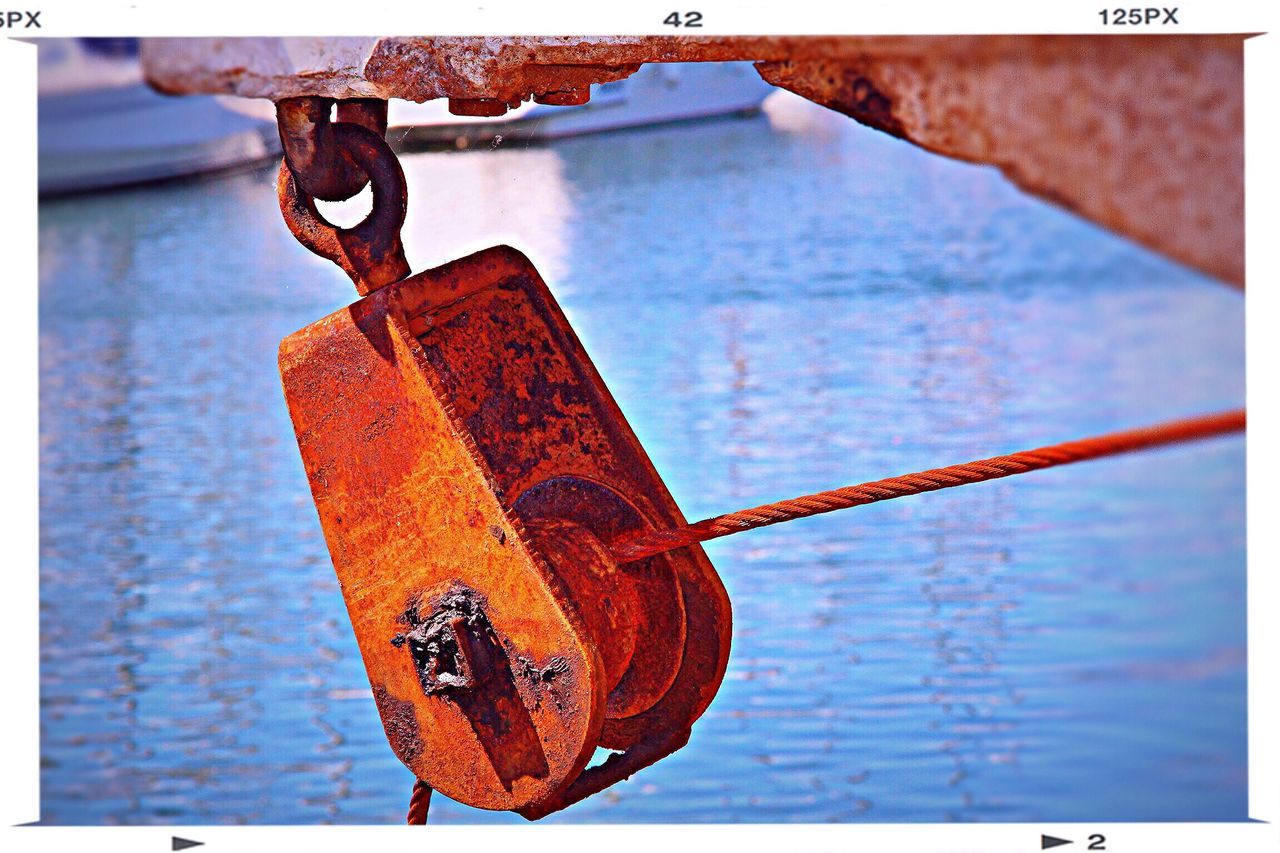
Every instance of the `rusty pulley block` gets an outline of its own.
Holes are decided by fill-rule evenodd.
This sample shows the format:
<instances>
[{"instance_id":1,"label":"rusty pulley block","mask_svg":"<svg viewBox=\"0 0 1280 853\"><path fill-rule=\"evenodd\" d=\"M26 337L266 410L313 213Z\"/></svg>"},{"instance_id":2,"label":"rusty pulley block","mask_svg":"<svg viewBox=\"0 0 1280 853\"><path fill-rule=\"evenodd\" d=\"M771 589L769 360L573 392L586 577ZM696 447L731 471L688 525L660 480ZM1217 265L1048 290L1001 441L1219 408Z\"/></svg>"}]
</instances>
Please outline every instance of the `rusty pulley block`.
<instances>
[{"instance_id":1,"label":"rusty pulley block","mask_svg":"<svg viewBox=\"0 0 1280 853\"><path fill-rule=\"evenodd\" d=\"M722 682L730 645L730 606L724 588L702 549L695 546L619 565L608 545L650 530L681 525L684 519L533 265L515 250L499 246L407 278L398 236L403 196L398 164L374 131L340 121L320 146L333 145L374 183L374 211L354 229L333 228L316 213L308 183L283 164L279 195L286 219L307 247L340 263L367 297L285 339L279 352L283 385L316 505L386 732L395 753L421 780L461 803L538 818L613 784L681 747ZM614 751L603 764L586 766L599 747ZM310 162L338 162L323 151ZM358 176L338 190L359 190Z\"/></svg>"},{"instance_id":2,"label":"rusty pulley block","mask_svg":"<svg viewBox=\"0 0 1280 853\"><path fill-rule=\"evenodd\" d=\"M605 544L641 531L683 524L680 513L538 274L523 255L500 246L390 285L285 339L279 353L283 383L311 487L387 735L398 757L432 787L465 804L541 816L608 786L680 747L721 683L730 646L730 607L723 586L699 546L618 565ZM599 767L583 770L598 747L621 751Z\"/></svg>"}]
</instances>

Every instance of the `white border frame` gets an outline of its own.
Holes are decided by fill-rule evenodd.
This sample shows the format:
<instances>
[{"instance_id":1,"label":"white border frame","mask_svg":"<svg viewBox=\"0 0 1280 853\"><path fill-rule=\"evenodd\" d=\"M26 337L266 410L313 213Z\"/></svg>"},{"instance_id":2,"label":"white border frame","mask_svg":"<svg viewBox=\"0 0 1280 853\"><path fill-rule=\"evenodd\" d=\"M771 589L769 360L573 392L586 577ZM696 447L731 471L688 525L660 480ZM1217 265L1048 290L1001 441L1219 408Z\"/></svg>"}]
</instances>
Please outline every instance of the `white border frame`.
<instances>
[{"instance_id":1,"label":"white border frame","mask_svg":"<svg viewBox=\"0 0 1280 853\"><path fill-rule=\"evenodd\" d=\"M1278 502L1270 496L1271 476L1280 472L1280 448L1269 445L1280 426L1280 389L1271 370L1280 362L1277 263L1277 162L1280 146L1273 81L1280 80L1280 34L1255 36L1246 43L1246 280L1252 283L1246 315L1248 402L1251 438L1248 447L1248 678L1250 815L1255 823L941 824L653 826L546 826L532 831L518 827L192 827L86 828L14 826L37 820L39 806L38 615L38 307L35 118L36 49L4 36L159 35L376 35L394 32L541 35L572 33L677 34L660 24L676 4L646 0L618 10L587 2L560 2L556 6L492 0L481 5L359 4L312 0L304 12L235 0L201 8L155 2L28 2L18 7L42 10L39 32L0 30L0 80L4 81L6 125L0 135L7 204L0 204L0 249L9 281L6 306L10 321L0 340L0 399L17 411L0 426L0 446L8 451L0 533L12 565L0 601L6 641L0 680L14 695L3 705L0 838L6 849L133 851L144 849L168 850L170 836L193 838L213 849L266 850L286 845L346 853L354 845L518 845L522 853L584 848L643 853L658 849L732 845L742 851L867 849L905 851L1026 851L1038 849L1041 832L1073 840L1072 850L1085 850L1089 833L1104 833L1109 851L1280 850L1280 684L1280 602ZM685 1L679 7L703 11L705 27L695 34L882 34L1119 33L1101 25L1096 10L1117 5L1180 6L1179 28L1127 27L1126 33L1265 33L1273 29L1277 7L1267 2L1176 0L1137 4L1075 0L1054 4L899 0L828 9L827 4L792 0L784 4Z\"/></svg>"}]
</instances>

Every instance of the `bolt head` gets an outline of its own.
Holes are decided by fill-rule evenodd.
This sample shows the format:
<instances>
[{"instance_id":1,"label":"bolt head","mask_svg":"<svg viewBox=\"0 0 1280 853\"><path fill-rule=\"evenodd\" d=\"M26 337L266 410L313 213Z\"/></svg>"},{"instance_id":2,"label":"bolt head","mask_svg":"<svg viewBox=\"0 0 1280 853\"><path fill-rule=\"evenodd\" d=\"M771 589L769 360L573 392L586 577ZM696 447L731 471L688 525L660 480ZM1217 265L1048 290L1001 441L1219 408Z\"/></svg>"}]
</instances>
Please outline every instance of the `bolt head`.
<instances>
[{"instance_id":1,"label":"bolt head","mask_svg":"<svg viewBox=\"0 0 1280 853\"><path fill-rule=\"evenodd\" d=\"M534 101L539 104L563 106L583 105L590 100L590 88L584 88L576 90L545 92L534 96Z\"/></svg>"}]
</instances>

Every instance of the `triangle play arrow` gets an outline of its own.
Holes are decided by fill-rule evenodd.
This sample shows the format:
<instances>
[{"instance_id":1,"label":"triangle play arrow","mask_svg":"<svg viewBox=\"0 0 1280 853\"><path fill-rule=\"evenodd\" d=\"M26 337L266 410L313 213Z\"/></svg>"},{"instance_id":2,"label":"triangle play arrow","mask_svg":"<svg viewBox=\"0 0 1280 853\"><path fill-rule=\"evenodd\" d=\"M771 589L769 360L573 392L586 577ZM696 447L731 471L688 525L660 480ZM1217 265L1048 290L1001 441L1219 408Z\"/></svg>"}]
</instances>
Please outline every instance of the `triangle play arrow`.
<instances>
[{"instance_id":1,"label":"triangle play arrow","mask_svg":"<svg viewBox=\"0 0 1280 853\"><path fill-rule=\"evenodd\" d=\"M172 839L172 851L179 851L198 846L201 846L205 843L174 836Z\"/></svg>"},{"instance_id":2,"label":"triangle play arrow","mask_svg":"<svg viewBox=\"0 0 1280 853\"><path fill-rule=\"evenodd\" d=\"M1072 841L1042 834L1041 839L1041 849L1043 850L1073 843Z\"/></svg>"}]
</instances>

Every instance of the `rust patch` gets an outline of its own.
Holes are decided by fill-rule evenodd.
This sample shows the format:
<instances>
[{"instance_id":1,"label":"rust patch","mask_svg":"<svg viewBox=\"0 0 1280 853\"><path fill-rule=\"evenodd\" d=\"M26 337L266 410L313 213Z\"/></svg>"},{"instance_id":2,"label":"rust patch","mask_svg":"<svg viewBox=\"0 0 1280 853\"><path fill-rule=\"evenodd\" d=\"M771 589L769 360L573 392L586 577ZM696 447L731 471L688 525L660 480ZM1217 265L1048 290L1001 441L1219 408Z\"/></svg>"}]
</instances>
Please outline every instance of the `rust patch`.
<instances>
[{"instance_id":1,"label":"rust patch","mask_svg":"<svg viewBox=\"0 0 1280 853\"><path fill-rule=\"evenodd\" d=\"M373 696L390 745L395 755L403 762L410 763L423 752L423 745L413 703L397 699L390 695L382 685L373 686Z\"/></svg>"},{"instance_id":2,"label":"rust patch","mask_svg":"<svg viewBox=\"0 0 1280 853\"><path fill-rule=\"evenodd\" d=\"M442 596L428 615L421 614L422 604L416 600L406 609L401 620L410 627L408 632L396 634L390 641L396 648L407 646L424 693L428 696L476 687L476 676L464 651L466 644L464 634L493 637L493 628L482 612L480 596L472 589L458 585Z\"/></svg>"},{"instance_id":3,"label":"rust patch","mask_svg":"<svg viewBox=\"0 0 1280 853\"><path fill-rule=\"evenodd\" d=\"M900 138L906 138L906 131L901 121L894 115L893 102L890 97L885 94L866 76L855 76L848 89L848 98L837 103L838 109L864 124Z\"/></svg>"}]
</instances>

